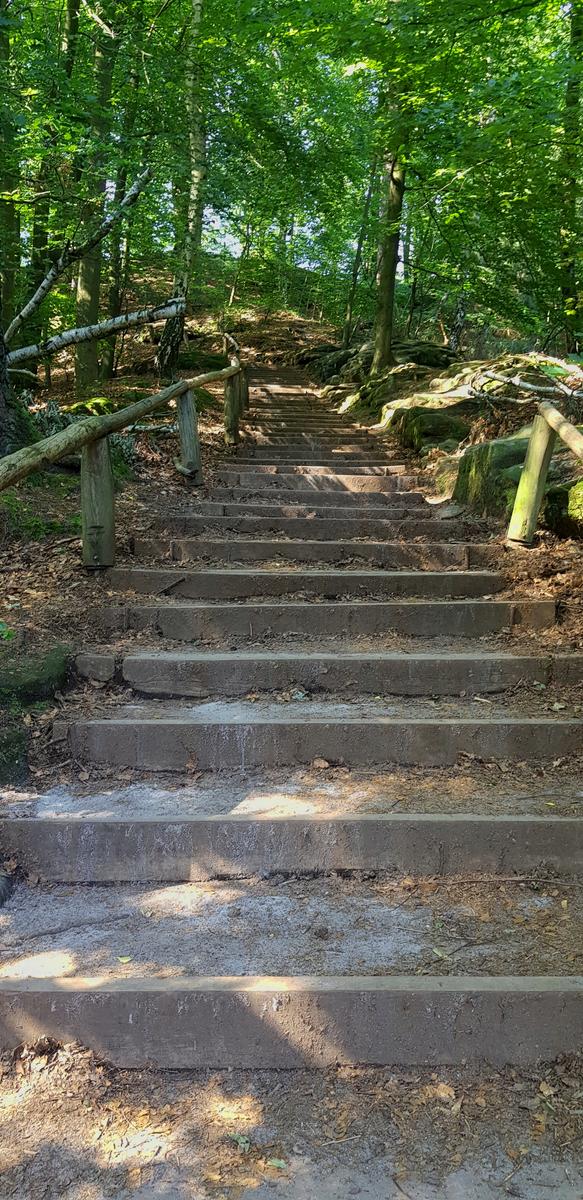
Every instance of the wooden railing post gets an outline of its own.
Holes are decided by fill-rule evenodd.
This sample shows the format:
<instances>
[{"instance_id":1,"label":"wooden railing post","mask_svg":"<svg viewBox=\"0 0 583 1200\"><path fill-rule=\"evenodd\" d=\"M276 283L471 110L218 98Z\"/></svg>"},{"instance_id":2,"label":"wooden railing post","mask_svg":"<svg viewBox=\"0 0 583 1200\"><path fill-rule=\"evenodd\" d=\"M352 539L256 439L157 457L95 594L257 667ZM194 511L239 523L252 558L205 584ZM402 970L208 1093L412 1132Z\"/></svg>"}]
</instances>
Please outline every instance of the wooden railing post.
<instances>
[{"instance_id":1,"label":"wooden railing post","mask_svg":"<svg viewBox=\"0 0 583 1200\"><path fill-rule=\"evenodd\" d=\"M226 445L237 445L239 441L240 391L238 380L238 375L232 375L225 382L224 411L224 437Z\"/></svg>"},{"instance_id":2,"label":"wooden railing post","mask_svg":"<svg viewBox=\"0 0 583 1200\"><path fill-rule=\"evenodd\" d=\"M109 437L103 437L84 446L81 453L81 506L82 528L82 552L84 565L90 569L97 569L112 566L115 560L115 529L114 490L109 441Z\"/></svg>"},{"instance_id":3,"label":"wooden railing post","mask_svg":"<svg viewBox=\"0 0 583 1200\"><path fill-rule=\"evenodd\" d=\"M240 382L242 398L242 410L245 411L249 408L249 391L248 376L246 368L242 366L240 376Z\"/></svg>"},{"instance_id":4,"label":"wooden railing post","mask_svg":"<svg viewBox=\"0 0 583 1200\"><path fill-rule=\"evenodd\" d=\"M544 492L548 470L556 438L556 434L542 415L536 415L534 420L524 465L518 487L512 515L507 534L507 541L528 546L532 544L537 524L539 512Z\"/></svg>"},{"instance_id":5,"label":"wooden railing post","mask_svg":"<svg viewBox=\"0 0 583 1200\"><path fill-rule=\"evenodd\" d=\"M195 392L191 389L187 389L178 397L177 404L181 454L181 459L175 463L177 469L183 474L190 478L195 486L201 486L203 482L201 449L198 428L198 419Z\"/></svg>"}]
</instances>

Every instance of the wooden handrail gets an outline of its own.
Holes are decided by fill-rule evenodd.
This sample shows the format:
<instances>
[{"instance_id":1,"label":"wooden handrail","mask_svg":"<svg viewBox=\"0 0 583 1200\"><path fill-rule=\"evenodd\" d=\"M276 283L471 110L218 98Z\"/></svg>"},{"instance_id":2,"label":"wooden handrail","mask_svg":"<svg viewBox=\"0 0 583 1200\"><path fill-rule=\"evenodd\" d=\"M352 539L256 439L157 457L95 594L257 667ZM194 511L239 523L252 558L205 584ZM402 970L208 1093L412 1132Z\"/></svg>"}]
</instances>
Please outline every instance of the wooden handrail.
<instances>
[{"instance_id":1,"label":"wooden handrail","mask_svg":"<svg viewBox=\"0 0 583 1200\"><path fill-rule=\"evenodd\" d=\"M248 388L245 369L241 366L237 342L229 338L235 350L228 367L179 381L156 393L111 414L90 417L75 422L62 431L0 459L0 492L25 478L32 473L46 468L74 452L81 451L81 499L83 563L91 569L112 566L115 560L114 488L108 436L120 431L159 409L172 399L177 399L181 458L175 464L178 471L189 477L195 486L202 484L202 466L195 395L195 389L208 383L225 380L225 443L235 445L239 439L239 420L248 400Z\"/></svg>"},{"instance_id":2,"label":"wooden handrail","mask_svg":"<svg viewBox=\"0 0 583 1200\"><path fill-rule=\"evenodd\" d=\"M534 420L525 460L518 487L506 541L511 544L530 546L533 542L546 483L548 471L557 435L579 459L583 460L583 437L572 423L567 420L550 402L541 402L537 405L538 413Z\"/></svg>"}]
</instances>

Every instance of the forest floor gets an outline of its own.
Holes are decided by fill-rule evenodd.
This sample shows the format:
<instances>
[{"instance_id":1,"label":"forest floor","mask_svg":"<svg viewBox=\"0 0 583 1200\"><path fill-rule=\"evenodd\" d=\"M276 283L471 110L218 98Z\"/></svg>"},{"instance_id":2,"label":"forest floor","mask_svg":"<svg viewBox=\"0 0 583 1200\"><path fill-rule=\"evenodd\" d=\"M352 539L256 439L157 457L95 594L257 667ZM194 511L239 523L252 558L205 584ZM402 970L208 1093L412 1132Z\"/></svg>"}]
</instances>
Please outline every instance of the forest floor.
<instances>
[{"instance_id":1,"label":"forest floor","mask_svg":"<svg viewBox=\"0 0 583 1200\"><path fill-rule=\"evenodd\" d=\"M347 1068L329 1072L289 1071L170 1072L116 1070L99 1062L90 1052L71 1046L59 1049L45 1041L1 1063L0 1195L25 1200L259 1200L280 1196L287 1200L340 1200L348 1197L375 1200L490 1200L501 1198L579 1200L582 1195L581 1148L583 1141L583 1065L580 1060L561 1060L543 1071L474 1069L406 1070Z\"/></svg>"}]
</instances>

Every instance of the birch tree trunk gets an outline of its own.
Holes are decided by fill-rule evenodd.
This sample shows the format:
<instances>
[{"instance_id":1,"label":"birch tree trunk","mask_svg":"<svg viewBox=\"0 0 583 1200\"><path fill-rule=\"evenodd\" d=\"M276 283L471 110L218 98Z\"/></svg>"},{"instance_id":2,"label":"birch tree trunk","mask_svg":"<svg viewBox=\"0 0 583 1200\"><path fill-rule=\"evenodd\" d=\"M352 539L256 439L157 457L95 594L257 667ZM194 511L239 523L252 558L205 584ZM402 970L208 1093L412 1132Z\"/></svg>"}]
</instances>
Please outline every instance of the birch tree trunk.
<instances>
[{"instance_id":1,"label":"birch tree trunk","mask_svg":"<svg viewBox=\"0 0 583 1200\"><path fill-rule=\"evenodd\" d=\"M569 76L565 93L563 145L560 166L560 188L563 200L560 235L561 293L567 353L576 352L583 341L583 305L579 291L577 261L580 239L578 224L579 179L579 145L581 133L581 72L583 68L583 0L571 0L568 13L570 28L569 63Z\"/></svg>"},{"instance_id":2,"label":"birch tree trunk","mask_svg":"<svg viewBox=\"0 0 583 1200\"><path fill-rule=\"evenodd\" d=\"M205 124L201 90L201 76L198 51L203 12L203 0L192 0L192 15L185 73L185 96L188 125L189 149L189 181L187 215L180 255L180 265L174 279L173 294L187 299L197 255L201 243L204 200L204 184L207 172ZM184 311L172 318L164 326L158 354L158 366L162 373L171 374L177 365L180 346L184 331Z\"/></svg>"},{"instance_id":3,"label":"birch tree trunk","mask_svg":"<svg viewBox=\"0 0 583 1200\"><path fill-rule=\"evenodd\" d=\"M395 363L392 351L394 306L401 226L406 170L403 158L404 146L402 138L398 138L386 162L384 177L385 196L382 217L382 229L379 251L377 314L375 328L375 342L372 373L377 373Z\"/></svg>"},{"instance_id":4,"label":"birch tree trunk","mask_svg":"<svg viewBox=\"0 0 583 1200\"><path fill-rule=\"evenodd\" d=\"M104 212L106 177L104 162L104 144L110 123L109 114L115 58L118 46L117 39L99 30L96 34L94 69L95 88L97 97L92 129L100 147L98 157L98 176L93 185L93 192L98 196L97 204L92 210L91 216L93 220L102 218ZM101 274L102 249L99 243L80 261L77 283L76 326L94 325L98 322ZM75 376L77 386L82 389L96 379L98 374L98 345L95 340L78 345L75 361Z\"/></svg>"}]
</instances>

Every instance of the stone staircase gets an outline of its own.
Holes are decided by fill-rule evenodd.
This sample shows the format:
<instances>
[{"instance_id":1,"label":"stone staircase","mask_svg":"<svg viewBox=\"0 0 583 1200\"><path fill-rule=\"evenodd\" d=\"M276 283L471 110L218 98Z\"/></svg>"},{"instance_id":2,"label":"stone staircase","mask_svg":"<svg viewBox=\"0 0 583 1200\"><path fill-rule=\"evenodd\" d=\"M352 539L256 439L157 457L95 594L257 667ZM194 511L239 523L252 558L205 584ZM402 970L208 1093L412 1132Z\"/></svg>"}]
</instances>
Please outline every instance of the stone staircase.
<instances>
[{"instance_id":1,"label":"stone staircase","mask_svg":"<svg viewBox=\"0 0 583 1200\"><path fill-rule=\"evenodd\" d=\"M583 1035L582 902L571 883L583 860L583 839L575 758L583 749L576 690L583 675L583 655L540 652L536 635L556 621L552 601L508 594L500 541L489 541L480 522L443 516L425 499L414 471L378 438L334 414L297 379L262 371L253 380L246 438L220 468L210 496L158 516L134 541L134 561L109 571L97 590L110 638L77 656L78 676L102 684L89 701L72 698L53 734L91 788L65 785L8 806L0 827L0 845L42 882L34 888L21 884L0 914L0 1043L8 1047L41 1034L82 1041L122 1066L281 1067L343 1063L525 1063L581 1048ZM553 941L540 932L555 915L559 932Z\"/></svg>"}]
</instances>

